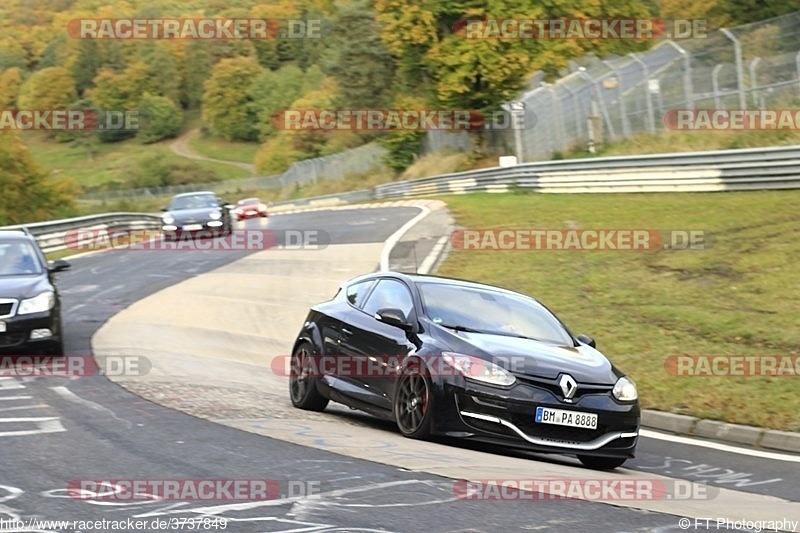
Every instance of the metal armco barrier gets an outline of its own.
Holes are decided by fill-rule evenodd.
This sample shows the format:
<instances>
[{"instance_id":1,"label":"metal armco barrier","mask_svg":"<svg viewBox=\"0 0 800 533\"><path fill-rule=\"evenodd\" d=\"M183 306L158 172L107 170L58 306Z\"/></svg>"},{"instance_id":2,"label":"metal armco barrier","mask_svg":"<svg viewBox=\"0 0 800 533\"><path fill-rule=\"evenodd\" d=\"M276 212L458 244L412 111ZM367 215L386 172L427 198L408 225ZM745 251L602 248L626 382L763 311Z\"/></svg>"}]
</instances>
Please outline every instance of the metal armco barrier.
<instances>
[{"instance_id":1,"label":"metal armco barrier","mask_svg":"<svg viewBox=\"0 0 800 533\"><path fill-rule=\"evenodd\" d=\"M409 198L434 195L482 192L501 193L521 189L545 193L616 193L639 192L711 192L715 191L800 189L800 146L696 152L551 161L521 164L511 167L476 170L385 184L372 189L310 198L275 204L279 209L304 208L372 200Z\"/></svg>"},{"instance_id":2,"label":"metal armco barrier","mask_svg":"<svg viewBox=\"0 0 800 533\"><path fill-rule=\"evenodd\" d=\"M800 146L714 151L550 161L469 171L385 184L371 189L314 197L272 204L270 208L276 212L386 199L399 199L448 194L462 194L478 192L504 193L517 189L546 193L697 192L800 189ZM46 252L64 249L68 244L64 239L70 229L158 229L160 216L135 213L111 213L51 222L44 222L25 225L37 238ZM24 226L9 226L1 229L17 229Z\"/></svg>"},{"instance_id":3,"label":"metal armco barrier","mask_svg":"<svg viewBox=\"0 0 800 533\"><path fill-rule=\"evenodd\" d=\"M111 231L142 230L159 229L161 220L159 216L139 213L109 213L54 221L10 226L1 226L0 230L10 230L26 228L34 235L43 251L47 253L63 250L77 245L79 236L76 230L97 231Z\"/></svg>"}]
</instances>

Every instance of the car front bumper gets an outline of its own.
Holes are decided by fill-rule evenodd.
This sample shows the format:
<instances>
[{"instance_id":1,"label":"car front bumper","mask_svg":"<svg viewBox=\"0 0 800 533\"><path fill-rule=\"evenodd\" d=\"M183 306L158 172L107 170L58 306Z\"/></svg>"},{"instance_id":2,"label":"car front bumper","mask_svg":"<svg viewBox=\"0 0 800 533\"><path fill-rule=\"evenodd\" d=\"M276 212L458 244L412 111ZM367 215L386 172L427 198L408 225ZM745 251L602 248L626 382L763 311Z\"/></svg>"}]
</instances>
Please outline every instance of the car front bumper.
<instances>
[{"instance_id":1,"label":"car front bumper","mask_svg":"<svg viewBox=\"0 0 800 533\"><path fill-rule=\"evenodd\" d=\"M22 315L0 319L5 325L5 332L0 332L0 352L8 353L37 348L60 339L61 332L59 328L59 321L56 314L52 311Z\"/></svg>"},{"instance_id":2,"label":"car front bumper","mask_svg":"<svg viewBox=\"0 0 800 533\"><path fill-rule=\"evenodd\" d=\"M633 457L638 439L640 412L638 402L617 402L609 391L587 391L577 397L570 403L565 402L545 386L531 382L519 382L507 389L482 384L461 378L448 378L434 383L435 410L433 423L435 433L542 452L613 457ZM587 429L534 422L536 408L541 407L598 414L597 429Z\"/></svg>"}]
</instances>

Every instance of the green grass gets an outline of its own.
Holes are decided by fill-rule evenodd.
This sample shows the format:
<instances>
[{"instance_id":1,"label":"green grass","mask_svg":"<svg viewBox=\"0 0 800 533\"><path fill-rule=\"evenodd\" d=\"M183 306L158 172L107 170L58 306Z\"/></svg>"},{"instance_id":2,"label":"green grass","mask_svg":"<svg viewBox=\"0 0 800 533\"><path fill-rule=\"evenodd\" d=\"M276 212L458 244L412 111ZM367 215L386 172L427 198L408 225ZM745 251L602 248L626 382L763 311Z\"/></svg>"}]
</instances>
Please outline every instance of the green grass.
<instances>
[{"instance_id":1,"label":"green grass","mask_svg":"<svg viewBox=\"0 0 800 533\"><path fill-rule=\"evenodd\" d=\"M130 174L130 169L144 159L155 153L163 154L168 162L185 162L190 161L172 153L167 145L168 141L146 145L134 139L116 143L100 143L96 145L94 158L90 160L85 149L74 147L67 143L58 143L39 134L25 134L24 139L34 160L55 177L72 177L82 187L91 187L111 182L125 182ZM249 177L249 173L243 169L221 163L202 161L195 161L198 166L212 171L224 180Z\"/></svg>"},{"instance_id":2,"label":"green grass","mask_svg":"<svg viewBox=\"0 0 800 533\"><path fill-rule=\"evenodd\" d=\"M227 141L222 138L207 136L200 133L189 140L188 144L191 149L207 157L216 159L239 162L252 163L260 147L260 143L237 142Z\"/></svg>"},{"instance_id":3,"label":"green grass","mask_svg":"<svg viewBox=\"0 0 800 533\"><path fill-rule=\"evenodd\" d=\"M521 194L449 196L445 198L459 225L468 228L610 229L703 230L714 234L714 246L706 250L604 251L452 251L438 273L493 283L532 295L554 310L574 332L592 334L601 350L638 382L643 407L726 421L795 431L800 430L798 378L671 377L663 366L669 355L780 355L800 357L800 293L798 271L800 244L798 233L800 191L753 192L656 194L572 195Z\"/></svg>"}]
</instances>

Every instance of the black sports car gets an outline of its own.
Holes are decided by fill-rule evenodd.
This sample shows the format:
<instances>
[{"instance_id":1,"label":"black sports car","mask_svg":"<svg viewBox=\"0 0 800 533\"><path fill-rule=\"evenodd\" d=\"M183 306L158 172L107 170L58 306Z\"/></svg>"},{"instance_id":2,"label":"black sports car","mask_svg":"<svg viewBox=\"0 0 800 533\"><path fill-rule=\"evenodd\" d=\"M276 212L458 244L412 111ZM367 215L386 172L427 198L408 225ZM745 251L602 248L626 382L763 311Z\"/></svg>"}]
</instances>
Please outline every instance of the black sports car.
<instances>
[{"instance_id":1,"label":"black sports car","mask_svg":"<svg viewBox=\"0 0 800 533\"><path fill-rule=\"evenodd\" d=\"M70 264L62 259L49 264L33 236L24 231L6 230L0 232L0 352L37 351L46 355L63 355L63 338L61 324L60 298L55 284L54 273L69 268Z\"/></svg>"},{"instance_id":2,"label":"black sports car","mask_svg":"<svg viewBox=\"0 0 800 533\"><path fill-rule=\"evenodd\" d=\"M383 272L353 278L342 285L334 298L311 309L293 347L290 372L290 399L296 408L321 411L332 400L395 422L403 435L417 439L440 434L544 452L575 454L588 468L613 469L635 454L640 414L636 385L596 350L594 340L584 335L574 336L556 316L534 299L515 292L482 284L439 277Z\"/></svg>"},{"instance_id":3,"label":"black sports car","mask_svg":"<svg viewBox=\"0 0 800 533\"><path fill-rule=\"evenodd\" d=\"M232 230L232 219L229 205L210 191L187 193L174 196L169 206L163 209L162 222L162 233L166 239L175 239L183 235L198 236L210 236L227 235Z\"/></svg>"}]
</instances>

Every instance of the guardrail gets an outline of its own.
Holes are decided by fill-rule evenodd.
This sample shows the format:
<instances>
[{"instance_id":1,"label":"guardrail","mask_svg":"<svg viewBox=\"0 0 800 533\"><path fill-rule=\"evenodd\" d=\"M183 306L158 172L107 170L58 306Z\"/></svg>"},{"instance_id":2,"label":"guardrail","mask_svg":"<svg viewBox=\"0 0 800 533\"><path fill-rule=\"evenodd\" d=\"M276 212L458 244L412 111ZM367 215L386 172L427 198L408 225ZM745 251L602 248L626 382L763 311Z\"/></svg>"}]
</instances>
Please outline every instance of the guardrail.
<instances>
[{"instance_id":1,"label":"guardrail","mask_svg":"<svg viewBox=\"0 0 800 533\"><path fill-rule=\"evenodd\" d=\"M508 192L516 188L546 193L693 192L704 192L734 190L800 189L800 145L788 147L673 153L639 156L626 156L538 162L455 173L379 185L372 189L316 197L274 204L281 209L334 205L359 201L408 198L444 194L461 194L475 192Z\"/></svg>"},{"instance_id":2,"label":"guardrail","mask_svg":"<svg viewBox=\"0 0 800 533\"><path fill-rule=\"evenodd\" d=\"M26 228L37 240L44 253L49 253L77 246L80 237L77 230L96 231L113 231L148 230L160 228L161 216L138 213L109 213L72 218L49 222L44 222L0 227L0 230L10 230Z\"/></svg>"},{"instance_id":3,"label":"guardrail","mask_svg":"<svg viewBox=\"0 0 800 533\"><path fill-rule=\"evenodd\" d=\"M508 192L517 188L546 193L689 192L738 190L772 190L800 188L800 145L787 147L677 153L538 162L455 173L380 185L370 189L314 197L272 204L271 209L277 212L310 207L322 207L376 200L409 198L434 195L480 192ZM65 249L74 243L68 241L75 236L68 232L75 229L110 230L158 229L160 216L137 213L110 213L50 222L44 222L24 225L35 235L46 253ZM0 229L20 229L23 225L4 227Z\"/></svg>"}]
</instances>

